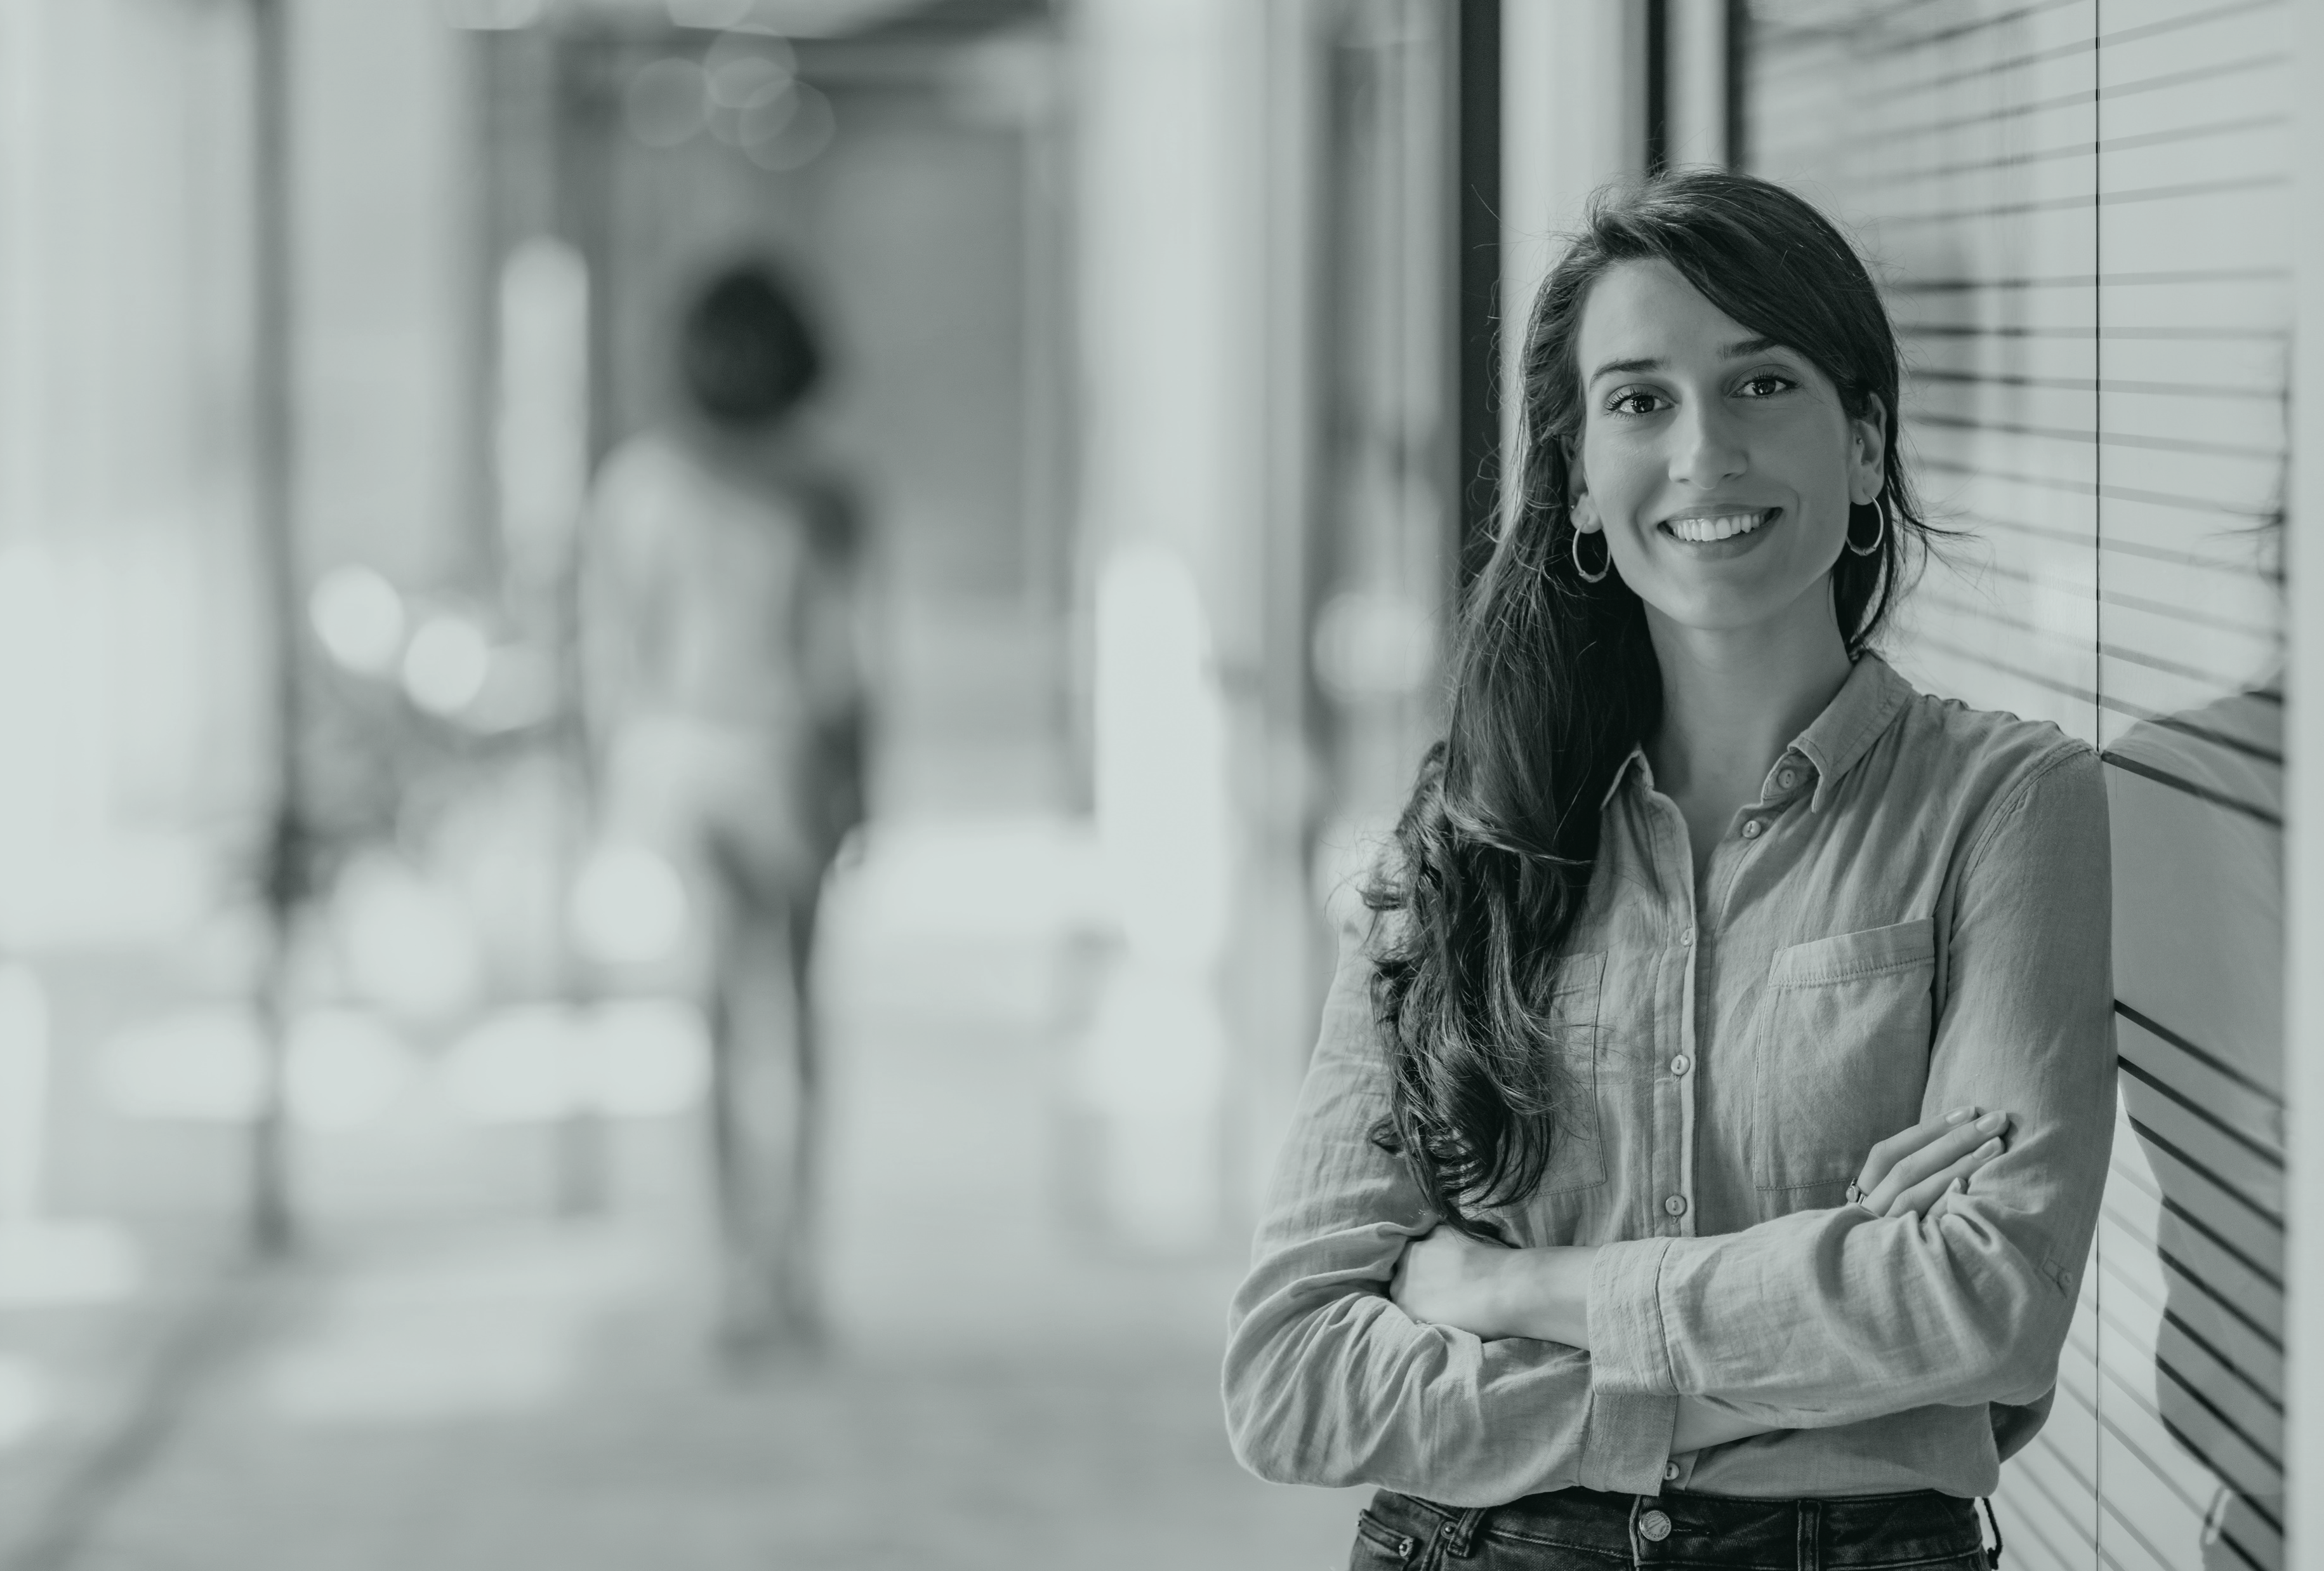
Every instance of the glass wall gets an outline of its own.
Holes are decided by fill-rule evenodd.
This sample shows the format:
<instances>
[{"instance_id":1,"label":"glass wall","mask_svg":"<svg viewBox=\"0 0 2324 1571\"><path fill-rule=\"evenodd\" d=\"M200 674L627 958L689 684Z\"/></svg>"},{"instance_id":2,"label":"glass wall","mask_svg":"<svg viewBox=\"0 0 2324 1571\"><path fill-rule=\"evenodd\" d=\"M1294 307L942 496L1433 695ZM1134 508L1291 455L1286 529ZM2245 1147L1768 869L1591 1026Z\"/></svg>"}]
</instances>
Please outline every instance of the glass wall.
<instances>
[{"instance_id":1,"label":"glass wall","mask_svg":"<svg viewBox=\"0 0 2324 1571\"><path fill-rule=\"evenodd\" d=\"M1932 516L1959 531L1916 595L1899 664L1929 689L2057 724L2102 750L2112 811L2121 1115L2102 1224L2047 1430L2005 1474L2001 1520L2013 1559L2041 1566L2160 1571L2283 1564L2284 1160L2282 990L2283 531L2290 319L2291 5L2072 0L2061 5L1766 4L1752 7L1746 84L1751 167L1800 186L1847 219L1881 264L1910 368L1904 413Z\"/></svg>"}]
</instances>

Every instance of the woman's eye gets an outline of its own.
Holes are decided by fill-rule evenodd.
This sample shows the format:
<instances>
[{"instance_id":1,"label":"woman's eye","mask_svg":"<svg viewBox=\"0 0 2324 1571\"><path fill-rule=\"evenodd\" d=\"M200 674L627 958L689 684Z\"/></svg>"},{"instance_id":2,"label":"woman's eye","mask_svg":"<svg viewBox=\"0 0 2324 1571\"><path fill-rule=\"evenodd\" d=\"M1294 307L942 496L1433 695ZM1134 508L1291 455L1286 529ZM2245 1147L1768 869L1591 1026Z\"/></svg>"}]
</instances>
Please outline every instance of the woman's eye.
<instances>
[{"instance_id":1,"label":"woman's eye","mask_svg":"<svg viewBox=\"0 0 2324 1571\"><path fill-rule=\"evenodd\" d=\"M1791 379L1774 374L1762 374L1749 378L1743 385L1743 389L1749 396L1762 398L1769 396L1795 385Z\"/></svg>"},{"instance_id":2,"label":"woman's eye","mask_svg":"<svg viewBox=\"0 0 2324 1571\"><path fill-rule=\"evenodd\" d=\"M1609 412L1636 416L1646 415L1655 412L1660 402L1659 396L1648 391L1631 391L1618 393L1609 402Z\"/></svg>"}]
</instances>

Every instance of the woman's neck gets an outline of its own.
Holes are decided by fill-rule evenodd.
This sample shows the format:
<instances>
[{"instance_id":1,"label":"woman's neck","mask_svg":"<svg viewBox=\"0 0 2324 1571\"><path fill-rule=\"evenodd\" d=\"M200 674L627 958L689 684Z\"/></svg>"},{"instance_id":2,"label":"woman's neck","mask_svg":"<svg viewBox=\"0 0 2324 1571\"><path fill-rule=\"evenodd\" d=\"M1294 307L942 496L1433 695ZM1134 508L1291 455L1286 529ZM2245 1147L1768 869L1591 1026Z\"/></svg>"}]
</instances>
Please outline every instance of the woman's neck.
<instances>
[{"instance_id":1,"label":"woman's neck","mask_svg":"<svg viewBox=\"0 0 2324 1571\"><path fill-rule=\"evenodd\" d=\"M1649 629L1663 679L1663 714L1660 727L1646 746L1658 789L1682 804L1692 824L1719 824L1737 808L1756 799L1766 773L1785 748L1827 706L1848 678L1851 663L1833 615L1828 586L1821 583L1783 615L1744 629L1710 630L1679 625L1648 606Z\"/></svg>"}]
</instances>

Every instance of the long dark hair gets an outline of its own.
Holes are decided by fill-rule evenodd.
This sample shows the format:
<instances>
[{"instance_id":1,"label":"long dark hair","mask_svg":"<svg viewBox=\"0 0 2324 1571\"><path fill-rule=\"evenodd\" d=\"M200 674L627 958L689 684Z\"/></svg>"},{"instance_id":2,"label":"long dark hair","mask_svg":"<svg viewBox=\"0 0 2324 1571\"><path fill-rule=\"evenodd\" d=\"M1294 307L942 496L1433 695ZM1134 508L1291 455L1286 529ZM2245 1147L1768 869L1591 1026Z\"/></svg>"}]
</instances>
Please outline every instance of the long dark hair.
<instances>
[{"instance_id":1,"label":"long dark hair","mask_svg":"<svg viewBox=\"0 0 2324 1571\"><path fill-rule=\"evenodd\" d=\"M1735 172L1690 170L1597 193L1583 227L1540 289L1521 348L1522 414L1501 531L1462 610L1453 652L1447 733L1427 753L1388 852L1364 895L1377 914L1372 1006L1392 1053L1393 1104L1373 1138L1404 1158L1432 1208L1448 1224L1480 1237L1493 1230L1477 1213L1523 1200L1543 1179L1562 1091L1552 1072L1556 1030L1552 1004L1569 934L1585 901L1599 843L1599 806L1617 768L1660 720L1662 685L1641 600L1615 573L1589 583L1574 566L1567 444L1581 438L1584 407L1575 346L1590 288L1616 263L1663 260L1737 323L1802 353L1834 384L1850 419L1882 413L1888 520L1875 554L1840 553L1831 576L1836 617L1851 659L1878 633L1928 538L1898 444L1899 352L1879 291L1849 241L1805 199L1778 185ZM1849 539L1868 540L1881 522L1873 505L1850 510Z\"/></svg>"}]
</instances>

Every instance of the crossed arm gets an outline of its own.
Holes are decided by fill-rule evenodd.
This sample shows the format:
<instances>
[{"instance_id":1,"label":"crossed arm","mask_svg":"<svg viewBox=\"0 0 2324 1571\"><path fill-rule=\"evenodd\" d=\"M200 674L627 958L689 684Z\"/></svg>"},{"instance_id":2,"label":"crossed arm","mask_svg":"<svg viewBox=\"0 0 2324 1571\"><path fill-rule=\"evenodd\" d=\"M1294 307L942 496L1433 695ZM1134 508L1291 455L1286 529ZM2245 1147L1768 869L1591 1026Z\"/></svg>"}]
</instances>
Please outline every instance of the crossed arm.
<instances>
[{"instance_id":1,"label":"crossed arm","mask_svg":"<svg viewBox=\"0 0 2324 1571\"><path fill-rule=\"evenodd\" d=\"M1390 1278L1388 1296L1413 1321L1465 1331L1483 1341L1521 1337L1590 1350L1589 1298L1596 1246L1502 1247L1440 1227L1406 1243ZM1923 1122L1873 1146L1858 1180L1861 1207L1876 1217L1921 1217L1950 1196L1964 1192L1972 1174L2006 1149L2008 1114L1969 1106ZM1704 1400L1680 1398L1671 1448L1674 1455L1770 1431L1777 1427Z\"/></svg>"}]
</instances>

